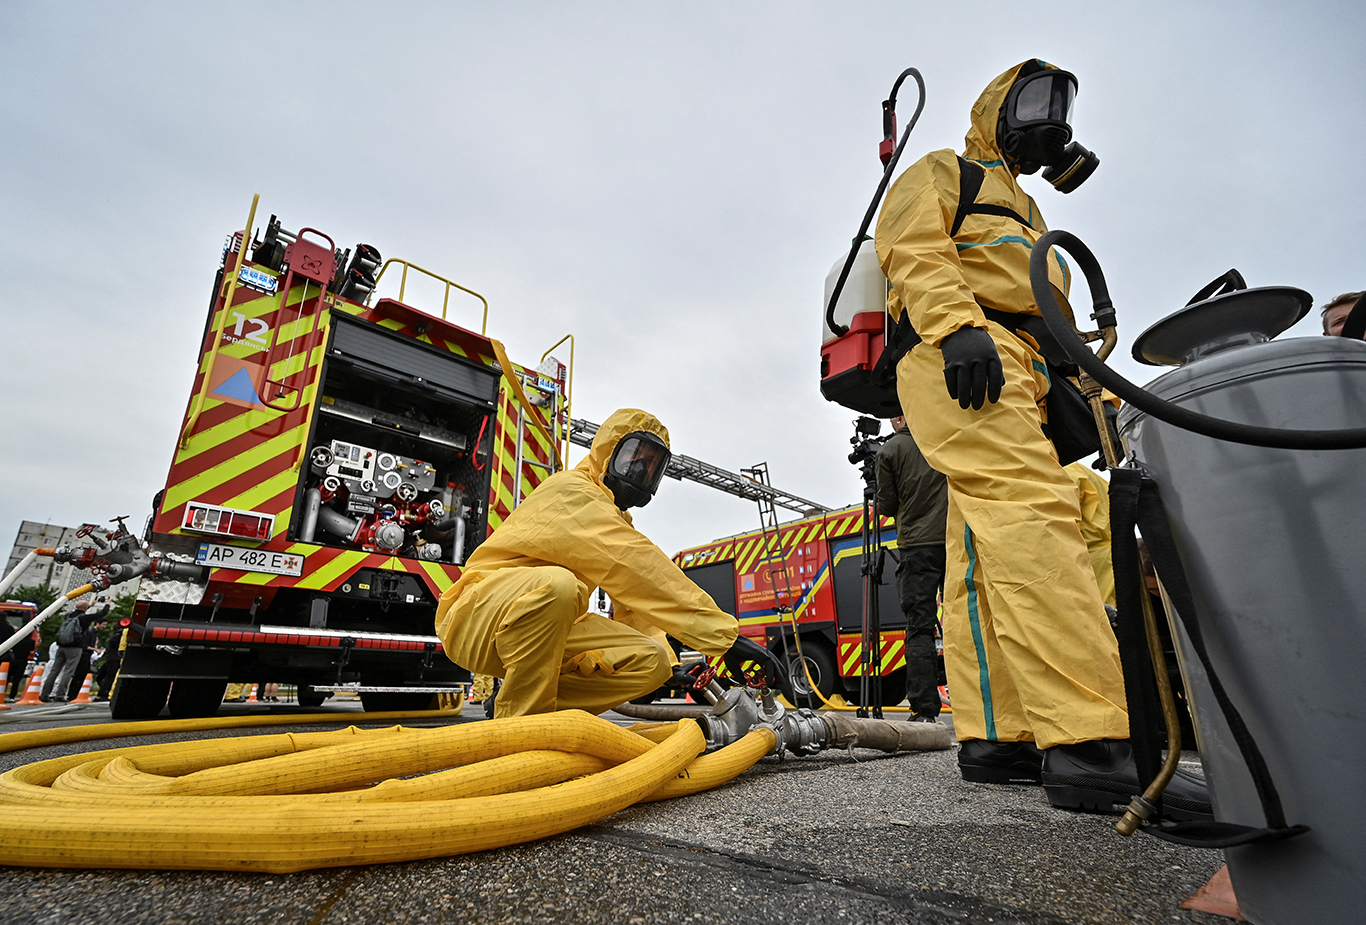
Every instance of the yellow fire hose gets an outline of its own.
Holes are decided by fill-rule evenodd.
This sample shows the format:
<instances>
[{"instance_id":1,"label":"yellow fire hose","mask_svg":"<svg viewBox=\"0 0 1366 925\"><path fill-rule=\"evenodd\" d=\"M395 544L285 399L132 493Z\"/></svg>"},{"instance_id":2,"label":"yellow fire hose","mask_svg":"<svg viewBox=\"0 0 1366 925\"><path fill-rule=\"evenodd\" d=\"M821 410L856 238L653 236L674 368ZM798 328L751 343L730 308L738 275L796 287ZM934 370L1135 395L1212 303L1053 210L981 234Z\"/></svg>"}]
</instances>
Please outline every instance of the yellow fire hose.
<instances>
[{"instance_id":1,"label":"yellow fire hose","mask_svg":"<svg viewBox=\"0 0 1366 925\"><path fill-rule=\"evenodd\" d=\"M446 856L526 842L589 824L635 803L693 794L733 779L774 748L776 736L762 726L727 748L703 756L704 736L695 721L645 725L629 731L579 710L430 729L392 728L246 736L111 749L40 761L0 774L0 806L18 808L26 822L21 835L0 842L0 865L37 867L228 870L284 873L316 868L393 862ZM182 731L260 722L175 720L0 735L0 752L100 737ZM270 717L277 722L297 722L304 717Z\"/></svg>"}]
</instances>

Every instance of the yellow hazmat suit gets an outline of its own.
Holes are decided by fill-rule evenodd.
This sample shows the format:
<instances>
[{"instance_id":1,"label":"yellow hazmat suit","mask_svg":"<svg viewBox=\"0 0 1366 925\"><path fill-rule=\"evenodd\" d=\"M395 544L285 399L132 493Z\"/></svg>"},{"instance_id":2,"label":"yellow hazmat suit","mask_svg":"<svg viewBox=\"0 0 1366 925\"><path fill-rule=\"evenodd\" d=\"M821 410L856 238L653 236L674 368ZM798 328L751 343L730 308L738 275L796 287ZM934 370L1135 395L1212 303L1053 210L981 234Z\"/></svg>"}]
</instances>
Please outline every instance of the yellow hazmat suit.
<instances>
[{"instance_id":1,"label":"yellow hazmat suit","mask_svg":"<svg viewBox=\"0 0 1366 925\"><path fill-rule=\"evenodd\" d=\"M435 624L450 659L472 671L505 679L494 705L496 718L579 708L596 714L658 688L670 677L673 654L664 641L665 632L706 655L721 656L734 644L740 626L734 617L722 611L656 546L637 530L603 482L603 473L619 441L630 432L649 431L668 443L668 432L654 416L634 408L615 411L600 428L585 459L573 469L553 475L540 485L468 559L461 579L441 596ZM616 621L586 612L592 587L601 586L613 599Z\"/></svg>"},{"instance_id":2,"label":"yellow hazmat suit","mask_svg":"<svg viewBox=\"0 0 1366 925\"><path fill-rule=\"evenodd\" d=\"M1064 468L1076 485L1081 513L1080 530L1087 547L1093 573L1103 600L1110 606L1116 606L1116 594L1113 570L1108 492L1109 482L1087 464L1077 460Z\"/></svg>"},{"instance_id":3,"label":"yellow hazmat suit","mask_svg":"<svg viewBox=\"0 0 1366 925\"><path fill-rule=\"evenodd\" d=\"M1022 64L995 78L975 104L964 156L985 168L977 203L1010 209L1022 219L992 214L967 214L956 236L949 237L959 200L960 167L953 150L934 151L909 168L891 187L877 224L876 246L882 268L893 286L888 308L897 319L904 311L923 340L897 364L898 394L913 436L932 466L948 478L949 508L943 631L946 667L959 740L1034 741L1041 747L1105 738L1128 738L1128 723L1116 641L1107 620L1081 532L1078 492L1041 430L1050 377L1039 351L984 315L982 308L1038 315L1029 283L1031 246L1047 231L1033 199L1024 193L995 143L997 116ZM1006 380L999 399L976 410L962 408L946 391L941 341L964 324L986 329L996 346ZM1054 287L1065 296L1071 280L1061 258L1049 262Z\"/></svg>"}]
</instances>

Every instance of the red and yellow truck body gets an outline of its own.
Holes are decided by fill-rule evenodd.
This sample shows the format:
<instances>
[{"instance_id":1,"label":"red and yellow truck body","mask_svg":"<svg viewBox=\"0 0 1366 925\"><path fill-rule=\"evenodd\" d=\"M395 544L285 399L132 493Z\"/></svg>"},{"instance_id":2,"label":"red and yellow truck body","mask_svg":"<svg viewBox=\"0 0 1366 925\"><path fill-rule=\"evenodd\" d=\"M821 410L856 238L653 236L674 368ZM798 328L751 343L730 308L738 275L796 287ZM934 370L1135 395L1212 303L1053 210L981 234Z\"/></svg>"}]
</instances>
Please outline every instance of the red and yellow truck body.
<instances>
[{"instance_id":1,"label":"red and yellow truck body","mask_svg":"<svg viewBox=\"0 0 1366 925\"><path fill-rule=\"evenodd\" d=\"M568 426L565 367L551 358L536 370L510 364L521 388L513 388L496 356L501 347L480 331L402 302L412 264L392 260L381 270L377 251L364 244L341 254L329 237L311 229L284 233L273 219L242 255L243 233L230 236L213 289L193 386L164 488L156 497L147 535L154 559L166 559L143 580L115 697L115 716L155 716L169 696L172 715L202 715L216 709L228 681L295 683L304 699L321 702L328 689L356 689L369 708L407 708L431 701L433 693L458 687L469 675L446 658L432 625L438 597L460 576L460 563L560 461ZM397 298L375 298L376 277L401 265L404 283ZM464 288L436 276L449 298Z\"/></svg>"},{"instance_id":2,"label":"red and yellow truck body","mask_svg":"<svg viewBox=\"0 0 1366 925\"><path fill-rule=\"evenodd\" d=\"M797 649L793 636L793 621L812 678L826 698L835 693L857 703L863 667L863 619L862 534L866 514L860 505L781 524L781 566L764 554L770 543L760 529L680 551L673 560L726 611L736 614L745 635L792 660L791 672L799 694L807 684L796 662ZM882 702L889 705L904 699L904 619L899 606L892 558L888 555L879 592ZM876 528L879 544L895 551L895 529L889 518L880 518Z\"/></svg>"}]
</instances>

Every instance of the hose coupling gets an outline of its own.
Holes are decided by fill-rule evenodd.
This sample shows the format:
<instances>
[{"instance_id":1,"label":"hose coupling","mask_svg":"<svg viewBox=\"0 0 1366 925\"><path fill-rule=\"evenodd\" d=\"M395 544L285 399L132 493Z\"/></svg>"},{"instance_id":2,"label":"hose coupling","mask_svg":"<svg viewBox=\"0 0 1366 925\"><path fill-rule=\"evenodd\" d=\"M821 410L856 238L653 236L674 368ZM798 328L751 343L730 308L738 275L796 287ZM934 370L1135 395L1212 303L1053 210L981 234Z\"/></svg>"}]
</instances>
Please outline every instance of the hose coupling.
<instances>
[{"instance_id":1,"label":"hose coupling","mask_svg":"<svg viewBox=\"0 0 1366 925\"><path fill-rule=\"evenodd\" d=\"M1132 800L1120 821L1116 823L1116 828L1119 833L1126 837L1132 836L1141 824L1149 820L1156 811L1155 805L1142 795L1138 795Z\"/></svg>"}]
</instances>

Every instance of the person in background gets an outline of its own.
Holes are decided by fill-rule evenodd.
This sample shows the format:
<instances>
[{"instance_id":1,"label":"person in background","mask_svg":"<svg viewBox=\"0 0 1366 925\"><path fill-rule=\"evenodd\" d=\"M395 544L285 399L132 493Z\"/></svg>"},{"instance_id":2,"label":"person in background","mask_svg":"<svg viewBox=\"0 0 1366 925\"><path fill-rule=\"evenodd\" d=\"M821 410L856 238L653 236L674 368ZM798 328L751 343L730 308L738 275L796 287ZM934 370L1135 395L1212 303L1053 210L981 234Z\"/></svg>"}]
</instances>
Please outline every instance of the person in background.
<instances>
[{"instance_id":1,"label":"person in background","mask_svg":"<svg viewBox=\"0 0 1366 925\"><path fill-rule=\"evenodd\" d=\"M941 706L938 690L938 658L935 644L938 609L938 595L945 577L945 536L948 501L946 478L930 466L908 430L904 415L891 418L894 433L880 448L876 458L878 513L895 518L897 529L897 583L900 607L906 620L905 638L906 690L913 721L936 722Z\"/></svg>"},{"instance_id":2,"label":"person in background","mask_svg":"<svg viewBox=\"0 0 1366 925\"><path fill-rule=\"evenodd\" d=\"M125 632L132 623L128 618L123 618L106 639L102 660L94 679L97 691L94 701L101 702L109 700L121 663L123 652L121 645Z\"/></svg>"},{"instance_id":3,"label":"person in background","mask_svg":"<svg viewBox=\"0 0 1366 925\"><path fill-rule=\"evenodd\" d=\"M1321 312L1324 336L1341 336L1343 326L1349 314L1364 293L1359 291L1340 294L1326 304Z\"/></svg>"},{"instance_id":4,"label":"person in background","mask_svg":"<svg viewBox=\"0 0 1366 925\"><path fill-rule=\"evenodd\" d=\"M53 700L63 702L69 699L66 695L71 683L71 679L86 653L85 634L95 620L104 617L110 608L106 602L101 609L91 611L91 599L83 598L74 604L79 617L80 633L75 643L66 646L60 645L54 640L55 653L50 658L44 677L40 697L45 703ZM79 680L85 679L83 673Z\"/></svg>"},{"instance_id":5,"label":"person in background","mask_svg":"<svg viewBox=\"0 0 1366 925\"><path fill-rule=\"evenodd\" d=\"M25 674L29 659L36 646L32 633L19 640L10 650L0 657L0 663L7 663L7 680L5 689L0 690L0 704L8 697L18 698L22 693ZM8 639L26 622L21 613L12 624L8 614L0 613L0 640Z\"/></svg>"},{"instance_id":6,"label":"person in background","mask_svg":"<svg viewBox=\"0 0 1366 925\"><path fill-rule=\"evenodd\" d=\"M66 700L70 702L76 700L80 693L98 647L98 636L108 622L104 615L110 610L108 602L85 630L83 639L82 652L67 688Z\"/></svg>"}]
</instances>

